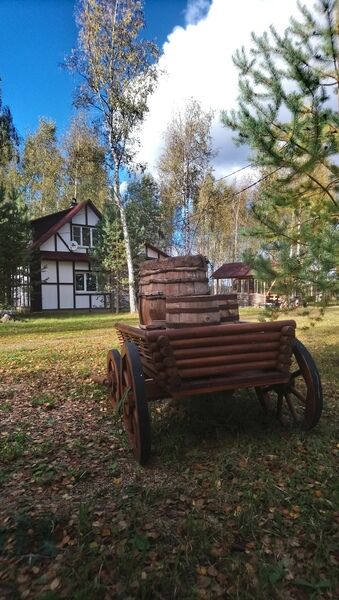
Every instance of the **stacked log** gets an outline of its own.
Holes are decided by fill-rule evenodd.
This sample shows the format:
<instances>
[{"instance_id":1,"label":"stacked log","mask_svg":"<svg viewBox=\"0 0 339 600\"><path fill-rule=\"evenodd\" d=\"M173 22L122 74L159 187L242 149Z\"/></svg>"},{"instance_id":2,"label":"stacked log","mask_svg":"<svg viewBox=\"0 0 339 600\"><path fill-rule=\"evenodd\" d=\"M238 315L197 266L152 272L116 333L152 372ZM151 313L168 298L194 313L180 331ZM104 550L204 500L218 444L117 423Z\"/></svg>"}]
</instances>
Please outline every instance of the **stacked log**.
<instances>
[{"instance_id":1,"label":"stacked log","mask_svg":"<svg viewBox=\"0 0 339 600\"><path fill-rule=\"evenodd\" d=\"M166 325L166 298L176 296L199 295L207 295L209 292L207 273L207 260L202 255L192 256L170 257L165 259L146 261L140 265L139 296L138 305L141 324L148 326L156 324L160 327Z\"/></svg>"}]
</instances>

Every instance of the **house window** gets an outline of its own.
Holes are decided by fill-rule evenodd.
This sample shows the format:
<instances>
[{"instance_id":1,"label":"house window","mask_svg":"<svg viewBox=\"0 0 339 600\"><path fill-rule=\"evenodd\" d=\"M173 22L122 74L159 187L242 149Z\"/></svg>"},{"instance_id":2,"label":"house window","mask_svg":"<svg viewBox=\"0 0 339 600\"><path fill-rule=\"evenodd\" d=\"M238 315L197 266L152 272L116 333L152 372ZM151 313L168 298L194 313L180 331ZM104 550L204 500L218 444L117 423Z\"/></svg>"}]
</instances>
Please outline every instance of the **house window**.
<instances>
[{"instance_id":1,"label":"house window","mask_svg":"<svg viewBox=\"0 0 339 600\"><path fill-rule=\"evenodd\" d=\"M77 242L79 246L88 248L96 246L97 240L97 232L96 228L85 226L72 225L72 239Z\"/></svg>"},{"instance_id":2,"label":"house window","mask_svg":"<svg viewBox=\"0 0 339 600\"><path fill-rule=\"evenodd\" d=\"M97 292L98 288L97 274L92 272L79 273L79 272L75 274L75 288L77 292Z\"/></svg>"}]
</instances>

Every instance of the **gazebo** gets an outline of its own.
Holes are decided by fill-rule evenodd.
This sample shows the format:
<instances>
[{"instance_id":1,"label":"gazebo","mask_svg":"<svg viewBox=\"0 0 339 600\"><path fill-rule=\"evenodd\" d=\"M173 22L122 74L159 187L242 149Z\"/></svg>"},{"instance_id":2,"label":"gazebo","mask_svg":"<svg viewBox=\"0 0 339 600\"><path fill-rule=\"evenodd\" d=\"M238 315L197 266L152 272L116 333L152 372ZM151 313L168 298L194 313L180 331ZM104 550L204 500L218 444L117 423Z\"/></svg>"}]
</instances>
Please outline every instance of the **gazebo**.
<instances>
[{"instance_id":1,"label":"gazebo","mask_svg":"<svg viewBox=\"0 0 339 600\"><path fill-rule=\"evenodd\" d=\"M250 266L242 262L236 262L232 263L225 263L221 266L212 274L212 278L216 281L216 289L217 293L237 292L238 296L238 301L241 306L257 306L265 304L266 298L266 287L265 283L255 279Z\"/></svg>"}]
</instances>

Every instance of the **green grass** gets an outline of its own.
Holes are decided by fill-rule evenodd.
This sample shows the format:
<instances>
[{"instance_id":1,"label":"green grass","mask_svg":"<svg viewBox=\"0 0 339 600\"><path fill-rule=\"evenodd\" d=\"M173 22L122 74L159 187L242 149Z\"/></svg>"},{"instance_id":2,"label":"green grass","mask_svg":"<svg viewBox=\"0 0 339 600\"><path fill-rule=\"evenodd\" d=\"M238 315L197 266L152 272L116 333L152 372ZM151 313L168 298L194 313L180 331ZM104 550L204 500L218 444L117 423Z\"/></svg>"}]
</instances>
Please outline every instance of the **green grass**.
<instances>
[{"instance_id":1,"label":"green grass","mask_svg":"<svg viewBox=\"0 0 339 600\"><path fill-rule=\"evenodd\" d=\"M29 600L91 600L96 597L186 600L224 598L237 600L332 599L339 596L337 545L334 538L338 527L338 488L335 463L338 456L337 420L339 389L338 351L339 307L328 308L323 320L308 329L308 316L297 313L298 336L313 354L322 377L325 403L323 415L316 429L306 435L280 427L272 413L265 418L252 390L172 402L165 401L152 403L152 460L146 469L135 464L120 417L108 409L104 388L89 381L90 372L104 373L107 350L118 345L113 323L120 319L135 324L136 317L104 314L34 317L0 326L0 402L2 425L0 436L0 482L5 499L0 508L0 567L7 575L0 583L0 597L9 600L25 598ZM258 310L241 309L241 319L258 320ZM295 318L295 313L281 317Z\"/></svg>"}]
</instances>

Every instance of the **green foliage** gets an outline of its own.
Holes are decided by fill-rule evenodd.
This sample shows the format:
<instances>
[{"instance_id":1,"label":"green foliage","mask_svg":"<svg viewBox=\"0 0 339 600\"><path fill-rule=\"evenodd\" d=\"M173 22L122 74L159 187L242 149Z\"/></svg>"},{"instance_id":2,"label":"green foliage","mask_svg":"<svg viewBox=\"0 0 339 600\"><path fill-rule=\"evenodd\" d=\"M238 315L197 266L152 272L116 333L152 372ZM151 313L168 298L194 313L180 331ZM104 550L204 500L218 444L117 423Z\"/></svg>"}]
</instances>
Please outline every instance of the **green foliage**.
<instances>
[{"instance_id":1,"label":"green foliage","mask_svg":"<svg viewBox=\"0 0 339 600\"><path fill-rule=\"evenodd\" d=\"M2 101L1 90L0 91L0 169L6 168L11 161L16 158L16 148L19 142L19 138L13 122L12 116L9 107L3 105Z\"/></svg>"},{"instance_id":2,"label":"green foliage","mask_svg":"<svg viewBox=\"0 0 339 600\"><path fill-rule=\"evenodd\" d=\"M303 21L293 19L282 37L273 27L261 36L252 33L253 45L249 55L242 49L236 52L234 61L239 70L239 109L223 116L224 124L237 132L236 143L249 145L252 151L252 161L263 170L264 175L272 174L261 187L253 203L253 213L258 223L251 234L264 241L262 251L271 263L269 268L282 286L288 290L313 285L319 290L334 292L337 287L336 271L338 240L338 196L339 168L335 160L339 139L339 116L333 105L334 100L338 101L339 69L338 61L339 41L338 28L335 22L335 0L319 0L317 6L318 16L302 6Z\"/></svg>"},{"instance_id":3,"label":"green foliage","mask_svg":"<svg viewBox=\"0 0 339 600\"><path fill-rule=\"evenodd\" d=\"M60 204L62 188L62 158L57 144L56 131L56 126L54 122L50 120L41 119L37 131L27 137L24 150L23 161L23 174L25 189L26 201L30 207L31 215L36 218L56 211L60 208Z\"/></svg>"},{"instance_id":4,"label":"green foliage","mask_svg":"<svg viewBox=\"0 0 339 600\"><path fill-rule=\"evenodd\" d=\"M9 307L14 306L14 300L16 287L20 285L21 278L28 260L28 253L27 249L29 240L29 228L27 216L27 209L18 196L17 191L13 189L9 194L0 183L0 306Z\"/></svg>"},{"instance_id":5,"label":"green foliage","mask_svg":"<svg viewBox=\"0 0 339 600\"><path fill-rule=\"evenodd\" d=\"M107 173L105 161L106 149L100 142L98 132L87 124L85 117L80 113L75 118L71 124L70 128L63 140L63 154L64 200L68 207L70 197L75 197L82 201L88 199L92 199L98 208L102 209L109 195L107 183Z\"/></svg>"},{"instance_id":6,"label":"green foliage","mask_svg":"<svg viewBox=\"0 0 339 600\"><path fill-rule=\"evenodd\" d=\"M144 245L147 241L157 246L164 246L163 220L162 207L160 203L159 190L157 183L151 175L147 174L138 179L134 179L128 186L126 198L126 214L131 240L131 248L135 267L137 267L140 259L144 260Z\"/></svg>"},{"instance_id":7,"label":"green foliage","mask_svg":"<svg viewBox=\"0 0 339 600\"><path fill-rule=\"evenodd\" d=\"M172 226L175 233L173 241L178 251L182 251L187 254L192 252L194 240L194 222L193 215L197 204L200 187L211 169L210 160L213 155L210 132L212 120L212 113L203 111L199 102L192 98L187 102L184 111L175 114L166 131L164 147L158 163L158 170L161 183L161 198L168 211L168 219L172 221Z\"/></svg>"}]
</instances>

